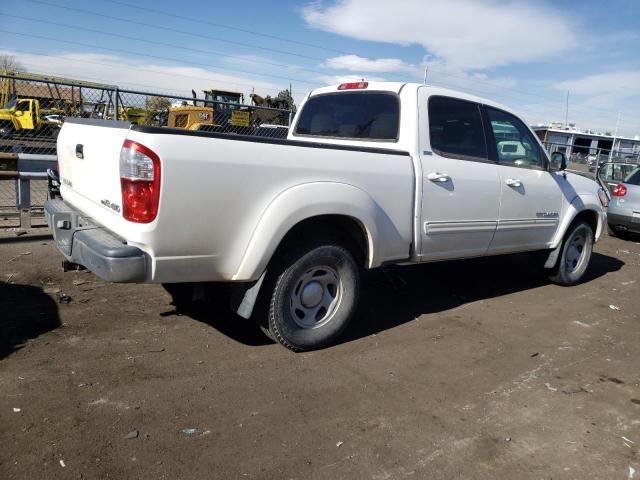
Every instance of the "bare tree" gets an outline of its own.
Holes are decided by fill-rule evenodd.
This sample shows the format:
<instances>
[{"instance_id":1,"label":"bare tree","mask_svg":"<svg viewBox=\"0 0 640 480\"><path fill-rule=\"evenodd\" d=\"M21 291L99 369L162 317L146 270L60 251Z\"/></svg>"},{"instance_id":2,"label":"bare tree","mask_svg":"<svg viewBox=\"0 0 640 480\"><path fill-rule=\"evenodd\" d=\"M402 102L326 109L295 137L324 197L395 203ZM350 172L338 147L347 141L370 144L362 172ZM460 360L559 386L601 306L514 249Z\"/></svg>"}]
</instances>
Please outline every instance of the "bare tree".
<instances>
[{"instance_id":1,"label":"bare tree","mask_svg":"<svg viewBox=\"0 0 640 480\"><path fill-rule=\"evenodd\" d=\"M25 72L26 70L24 66L17 60L15 56L11 55L4 54L0 54L0 73L15 72Z\"/></svg>"},{"instance_id":2,"label":"bare tree","mask_svg":"<svg viewBox=\"0 0 640 480\"><path fill-rule=\"evenodd\" d=\"M164 110L168 110L171 106L171 101L164 97L158 97L152 96L154 97L148 96L145 101L145 109L154 112L159 112Z\"/></svg>"}]
</instances>

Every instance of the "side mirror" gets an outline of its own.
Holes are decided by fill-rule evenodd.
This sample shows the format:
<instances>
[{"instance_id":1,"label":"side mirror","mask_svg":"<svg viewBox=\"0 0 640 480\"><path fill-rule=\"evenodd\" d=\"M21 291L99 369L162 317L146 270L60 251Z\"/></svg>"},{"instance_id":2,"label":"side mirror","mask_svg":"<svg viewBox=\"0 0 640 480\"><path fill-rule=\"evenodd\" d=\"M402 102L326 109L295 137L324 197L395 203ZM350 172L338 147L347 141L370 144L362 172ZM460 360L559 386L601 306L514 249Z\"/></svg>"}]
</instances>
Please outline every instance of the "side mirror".
<instances>
[{"instance_id":1,"label":"side mirror","mask_svg":"<svg viewBox=\"0 0 640 480\"><path fill-rule=\"evenodd\" d=\"M564 153L556 151L551 154L551 165L554 170L562 171L566 170L568 164L566 156Z\"/></svg>"}]
</instances>

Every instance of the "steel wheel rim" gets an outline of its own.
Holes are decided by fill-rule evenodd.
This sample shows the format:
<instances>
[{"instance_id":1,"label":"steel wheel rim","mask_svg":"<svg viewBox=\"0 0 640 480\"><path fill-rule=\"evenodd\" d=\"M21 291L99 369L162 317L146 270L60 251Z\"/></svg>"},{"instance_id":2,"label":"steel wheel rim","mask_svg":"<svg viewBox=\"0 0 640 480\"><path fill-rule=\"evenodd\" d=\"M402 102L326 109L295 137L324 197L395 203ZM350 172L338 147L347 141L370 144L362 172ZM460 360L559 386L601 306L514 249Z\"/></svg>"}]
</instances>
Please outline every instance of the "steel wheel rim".
<instances>
[{"instance_id":1,"label":"steel wheel rim","mask_svg":"<svg viewBox=\"0 0 640 480\"><path fill-rule=\"evenodd\" d=\"M568 272L572 273L579 269L585 261L586 253L587 236L584 229L579 229L573 233L568 242L565 258L565 264Z\"/></svg>"},{"instance_id":2,"label":"steel wheel rim","mask_svg":"<svg viewBox=\"0 0 640 480\"><path fill-rule=\"evenodd\" d=\"M304 272L297 280L290 296L290 312L293 319L298 326L304 329L315 329L327 324L334 316L342 301L343 288L338 273L334 268L323 265L311 268Z\"/></svg>"}]
</instances>

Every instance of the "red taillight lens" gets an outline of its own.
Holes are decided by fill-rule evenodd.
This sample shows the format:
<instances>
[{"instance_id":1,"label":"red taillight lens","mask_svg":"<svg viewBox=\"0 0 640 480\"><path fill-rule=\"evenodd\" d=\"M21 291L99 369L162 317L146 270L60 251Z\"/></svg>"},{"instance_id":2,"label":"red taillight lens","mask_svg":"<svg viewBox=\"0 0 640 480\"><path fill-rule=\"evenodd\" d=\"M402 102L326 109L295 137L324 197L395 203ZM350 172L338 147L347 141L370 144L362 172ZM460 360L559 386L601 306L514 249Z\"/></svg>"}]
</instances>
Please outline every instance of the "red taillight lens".
<instances>
[{"instance_id":1,"label":"red taillight lens","mask_svg":"<svg viewBox=\"0 0 640 480\"><path fill-rule=\"evenodd\" d=\"M618 197L622 197L626 195L627 193L627 189L623 184L619 184L614 187L614 188L612 192L612 196Z\"/></svg>"},{"instance_id":2,"label":"red taillight lens","mask_svg":"<svg viewBox=\"0 0 640 480\"><path fill-rule=\"evenodd\" d=\"M129 140L125 140L120 155L120 171L123 211L123 216L128 220L139 223L148 223L154 220L157 214L159 202L161 165L159 157L152 151L139 143Z\"/></svg>"},{"instance_id":3,"label":"red taillight lens","mask_svg":"<svg viewBox=\"0 0 640 480\"><path fill-rule=\"evenodd\" d=\"M338 86L338 90L342 90L361 89L366 89L368 86L368 82L352 82L350 83L344 83Z\"/></svg>"}]
</instances>

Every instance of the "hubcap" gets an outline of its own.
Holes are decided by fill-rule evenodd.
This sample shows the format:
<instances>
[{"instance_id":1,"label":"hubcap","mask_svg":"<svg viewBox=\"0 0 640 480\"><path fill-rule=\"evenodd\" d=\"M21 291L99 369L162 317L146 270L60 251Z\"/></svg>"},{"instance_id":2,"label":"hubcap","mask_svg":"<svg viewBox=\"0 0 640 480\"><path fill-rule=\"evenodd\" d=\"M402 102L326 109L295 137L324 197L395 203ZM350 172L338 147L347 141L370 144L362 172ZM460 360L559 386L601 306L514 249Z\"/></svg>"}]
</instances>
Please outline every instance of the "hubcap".
<instances>
[{"instance_id":1,"label":"hubcap","mask_svg":"<svg viewBox=\"0 0 640 480\"><path fill-rule=\"evenodd\" d=\"M583 230L577 230L572 236L568 244L566 254L566 266L569 273L576 271L583 263L585 256L586 234Z\"/></svg>"},{"instance_id":2,"label":"hubcap","mask_svg":"<svg viewBox=\"0 0 640 480\"><path fill-rule=\"evenodd\" d=\"M340 305L342 297L342 287L337 271L327 266L317 266L306 271L298 279L292 291L290 298L290 308L291 314L296 324L302 328L309 329L317 328L329 322L332 318Z\"/></svg>"}]
</instances>

